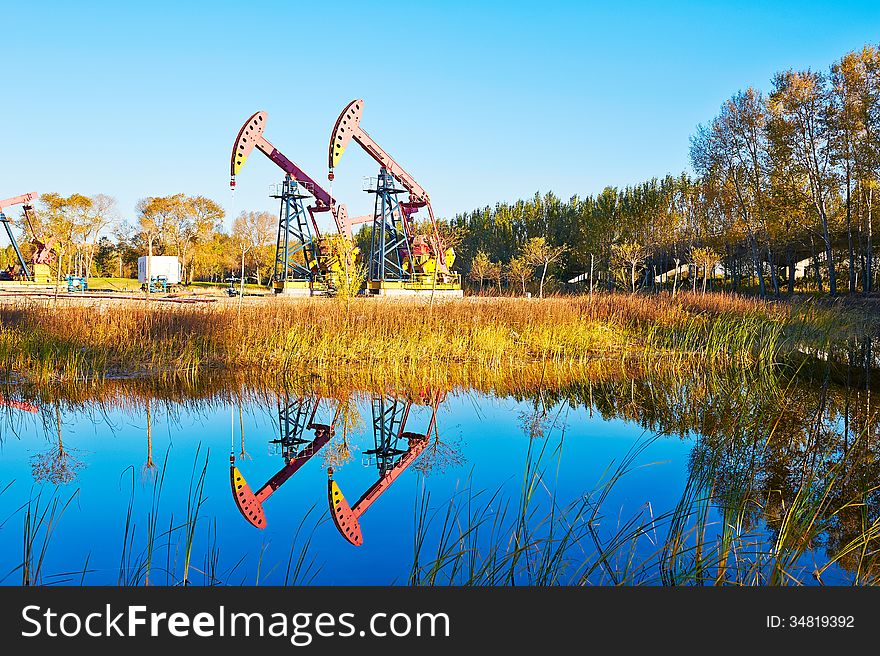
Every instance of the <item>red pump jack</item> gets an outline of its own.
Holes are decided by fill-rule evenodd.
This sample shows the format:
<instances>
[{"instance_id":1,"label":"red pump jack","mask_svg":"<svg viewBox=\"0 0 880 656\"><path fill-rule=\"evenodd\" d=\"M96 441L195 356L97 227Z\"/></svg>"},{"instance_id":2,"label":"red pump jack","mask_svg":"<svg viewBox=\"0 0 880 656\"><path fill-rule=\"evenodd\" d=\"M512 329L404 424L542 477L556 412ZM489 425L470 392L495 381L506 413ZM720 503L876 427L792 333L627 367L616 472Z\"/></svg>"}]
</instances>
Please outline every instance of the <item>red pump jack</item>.
<instances>
[{"instance_id":1,"label":"red pump jack","mask_svg":"<svg viewBox=\"0 0 880 656\"><path fill-rule=\"evenodd\" d=\"M374 433L376 448L364 453L375 457L380 477L360 498L354 505L350 506L333 477L333 468L328 468L328 500L333 521L340 534L352 545L360 546L364 543L359 519L368 509L423 452L429 443L429 435L435 430L437 407L441 399L441 394L434 393L421 401L431 408L430 422L424 434L405 430L413 400L403 401L396 397L374 396L372 400ZM406 450L398 450L395 445L398 441L406 439L407 445Z\"/></svg>"},{"instance_id":2,"label":"red pump jack","mask_svg":"<svg viewBox=\"0 0 880 656\"><path fill-rule=\"evenodd\" d=\"M37 406L27 402L13 399L8 399L1 395L0 396L0 406L3 406L31 413L38 413L39 409Z\"/></svg>"},{"instance_id":3,"label":"red pump jack","mask_svg":"<svg viewBox=\"0 0 880 656\"><path fill-rule=\"evenodd\" d=\"M290 404L286 405L286 410L279 409L281 422L282 440L273 441L277 443L285 442L299 444L306 442L304 446L286 459L286 465L274 475L254 494L235 463L234 453L230 457L230 478L233 496L236 504L243 517L256 528L263 529L267 525L263 503L317 453L335 435L335 427L340 411L339 405L330 424L315 423L315 418L321 398L316 396L311 402L311 412L308 416L308 422L303 426L298 426L293 436L287 435L285 430L289 428ZM315 431L315 438L309 442L301 439L300 434L303 429ZM310 402L300 398L299 404Z\"/></svg>"},{"instance_id":4,"label":"red pump jack","mask_svg":"<svg viewBox=\"0 0 880 656\"><path fill-rule=\"evenodd\" d=\"M6 208L17 205L22 205L23 215L32 236L32 242L35 248L32 258L32 264L53 264L56 255L52 249L55 240L54 236L45 243L38 239L31 218L31 214L34 210L33 203L40 195L36 192L31 192L0 201L0 222L4 227L18 259L23 276L28 280L33 280L33 275L27 264L16 240L9 221L3 211Z\"/></svg>"}]
</instances>

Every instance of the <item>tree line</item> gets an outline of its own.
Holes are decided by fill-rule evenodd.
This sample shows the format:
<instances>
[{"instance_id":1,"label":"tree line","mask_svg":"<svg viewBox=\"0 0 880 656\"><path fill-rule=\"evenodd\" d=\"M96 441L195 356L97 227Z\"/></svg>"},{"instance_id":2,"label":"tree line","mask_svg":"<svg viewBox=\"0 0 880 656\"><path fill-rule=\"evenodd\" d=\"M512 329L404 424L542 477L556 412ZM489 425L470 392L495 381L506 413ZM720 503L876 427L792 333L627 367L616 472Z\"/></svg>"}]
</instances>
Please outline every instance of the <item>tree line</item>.
<instances>
[{"instance_id":1,"label":"tree line","mask_svg":"<svg viewBox=\"0 0 880 656\"><path fill-rule=\"evenodd\" d=\"M180 194L143 198L137 203L133 219L123 220L113 197L102 194L92 196L49 193L41 195L31 220L33 234L23 215L19 221L21 247L28 254L32 237L45 241L51 238L56 257L54 272L64 276L136 277L138 258L145 255L174 255L180 259L184 281L221 281L231 274L239 274L255 282L268 283L274 261L277 217L270 213L242 211L232 222L231 230L224 230L225 212L219 204L206 197ZM0 252L4 267L15 263L10 247Z\"/></svg>"},{"instance_id":2,"label":"tree line","mask_svg":"<svg viewBox=\"0 0 880 656\"><path fill-rule=\"evenodd\" d=\"M826 71L789 70L775 74L768 94L751 87L733 94L709 123L698 127L690 142L690 158L694 174L669 175L622 188L609 187L594 195L563 200L550 193L455 215L450 227L461 234L460 264L478 288L490 279L495 286L524 291L526 281L540 288L541 258L531 257L541 238L548 248L565 249L551 264L554 289L571 282L580 287L594 285L609 289L675 289L684 284L777 295L803 288L836 295L842 292L863 293L874 291L878 284L874 235L878 226L878 177L880 173L880 49L870 45L845 55Z\"/></svg>"}]
</instances>

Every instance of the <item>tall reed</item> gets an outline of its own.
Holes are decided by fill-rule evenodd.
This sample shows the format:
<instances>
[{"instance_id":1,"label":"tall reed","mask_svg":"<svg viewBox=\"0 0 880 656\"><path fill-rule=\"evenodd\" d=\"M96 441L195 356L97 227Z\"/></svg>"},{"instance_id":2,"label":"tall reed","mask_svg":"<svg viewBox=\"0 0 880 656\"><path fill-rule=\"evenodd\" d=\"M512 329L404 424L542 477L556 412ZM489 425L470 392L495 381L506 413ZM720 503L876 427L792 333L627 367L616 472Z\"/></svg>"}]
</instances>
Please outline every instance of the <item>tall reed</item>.
<instances>
[{"instance_id":1,"label":"tall reed","mask_svg":"<svg viewBox=\"0 0 880 656\"><path fill-rule=\"evenodd\" d=\"M56 309L31 302L0 305L0 365L7 380L25 379L40 382L175 372L190 377L215 368L327 372L346 367L387 368L433 376L454 365L472 369L494 369L537 362L583 364L597 359L690 357L772 362L779 353L806 347L825 350L832 341L864 333L869 323L859 314L813 304L763 303L726 295L678 295L675 299L659 296L594 294L590 297L538 299L470 299L434 302L354 299L348 308L327 299L269 299L242 306L240 319L233 305L216 304L204 307L158 307L120 302L107 305L62 304Z\"/></svg>"}]
</instances>

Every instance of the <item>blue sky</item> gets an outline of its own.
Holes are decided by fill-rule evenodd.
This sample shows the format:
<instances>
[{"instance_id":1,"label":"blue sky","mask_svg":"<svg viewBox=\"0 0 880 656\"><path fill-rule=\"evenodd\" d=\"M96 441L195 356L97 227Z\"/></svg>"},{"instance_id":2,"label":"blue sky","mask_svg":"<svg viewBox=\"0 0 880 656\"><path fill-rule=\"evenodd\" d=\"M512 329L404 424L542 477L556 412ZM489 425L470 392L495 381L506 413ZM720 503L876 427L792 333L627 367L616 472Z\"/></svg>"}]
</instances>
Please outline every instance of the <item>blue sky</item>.
<instances>
[{"instance_id":1,"label":"blue sky","mask_svg":"<svg viewBox=\"0 0 880 656\"><path fill-rule=\"evenodd\" d=\"M326 147L335 118L349 99L365 99L363 127L421 182L441 216L550 189L564 198L688 169L688 138L734 92L749 85L767 90L773 72L791 67L825 69L845 52L880 39L880 2L706 2L702 3L550 2L368 2L300 3L162 2L146 3L2 2L4 94L0 106L4 137L0 198L30 191L114 195L125 218L132 218L138 198L179 192L211 196L230 211L277 209L266 190L281 174L264 156L253 156L239 177L234 200L228 188L228 159L238 128L253 111L268 110L267 139L319 181L326 180ZM355 215L371 212L370 197L360 190L363 176L375 175L375 167L362 151L351 149L340 164L332 191Z\"/></svg>"}]
</instances>

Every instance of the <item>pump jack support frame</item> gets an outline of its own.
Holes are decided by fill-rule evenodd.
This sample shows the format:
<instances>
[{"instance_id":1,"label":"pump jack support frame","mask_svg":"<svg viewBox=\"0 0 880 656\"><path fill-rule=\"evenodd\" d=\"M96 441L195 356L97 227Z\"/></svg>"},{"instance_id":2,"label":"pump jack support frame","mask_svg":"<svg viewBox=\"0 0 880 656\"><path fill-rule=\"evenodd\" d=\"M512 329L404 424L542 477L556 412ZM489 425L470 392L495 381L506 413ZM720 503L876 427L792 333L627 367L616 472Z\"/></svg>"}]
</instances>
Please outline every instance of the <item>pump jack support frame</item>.
<instances>
[{"instance_id":1,"label":"pump jack support frame","mask_svg":"<svg viewBox=\"0 0 880 656\"><path fill-rule=\"evenodd\" d=\"M281 193L271 196L281 201L276 244L276 253L273 277L273 284L276 292L284 291L284 283L297 282L314 283L317 275L312 269L312 265L319 271L319 252L316 243L317 230L313 216L307 214L302 200L311 196L302 192L296 179L287 174L282 185ZM295 261L296 253L302 253L304 264Z\"/></svg>"},{"instance_id":2,"label":"pump jack support frame","mask_svg":"<svg viewBox=\"0 0 880 656\"><path fill-rule=\"evenodd\" d=\"M406 191L396 187L392 175L383 168L378 175L376 189L369 191L376 194L373 228L371 238L371 248L369 262L369 281L405 281L410 279L414 266L410 256L411 250L411 236L408 232L403 207L396 196ZM404 262L408 262L408 272L404 267Z\"/></svg>"},{"instance_id":3,"label":"pump jack support frame","mask_svg":"<svg viewBox=\"0 0 880 656\"><path fill-rule=\"evenodd\" d=\"M26 220L33 234L33 226L30 220L28 213L32 208L31 202L38 198L37 192L30 192L21 195L0 201L0 220L3 224L10 242L13 247L24 275L27 280L32 280L32 274L22 253L13 232L10 221L3 211L5 208L16 205L23 205ZM36 234L31 235L36 239Z\"/></svg>"},{"instance_id":4,"label":"pump jack support frame","mask_svg":"<svg viewBox=\"0 0 880 656\"><path fill-rule=\"evenodd\" d=\"M29 268L21 251L13 233L9 220L4 213L0 210L0 222L2 222L6 231L8 237L14 249L23 273L27 280L31 280L32 276Z\"/></svg>"}]
</instances>

